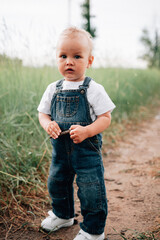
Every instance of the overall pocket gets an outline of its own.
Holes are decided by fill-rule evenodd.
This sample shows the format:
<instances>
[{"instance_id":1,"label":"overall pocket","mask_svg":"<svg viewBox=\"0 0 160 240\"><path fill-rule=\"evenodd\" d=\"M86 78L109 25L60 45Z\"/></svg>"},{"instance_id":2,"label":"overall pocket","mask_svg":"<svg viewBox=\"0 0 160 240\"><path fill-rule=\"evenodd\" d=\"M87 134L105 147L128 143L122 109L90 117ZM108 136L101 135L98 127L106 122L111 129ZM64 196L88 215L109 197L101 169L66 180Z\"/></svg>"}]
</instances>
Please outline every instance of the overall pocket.
<instances>
[{"instance_id":1,"label":"overall pocket","mask_svg":"<svg viewBox=\"0 0 160 240\"><path fill-rule=\"evenodd\" d=\"M67 118L74 116L77 112L79 104L79 96L71 96L71 97L69 96L65 97L61 96L57 96L56 101L56 113L57 113L59 117L69 117Z\"/></svg>"},{"instance_id":2,"label":"overall pocket","mask_svg":"<svg viewBox=\"0 0 160 240\"><path fill-rule=\"evenodd\" d=\"M101 154L101 150L102 142L100 134L95 136L94 136L90 138L88 138L85 140L89 148L98 153L99 154Z\"/></svg>"}]
</instances>

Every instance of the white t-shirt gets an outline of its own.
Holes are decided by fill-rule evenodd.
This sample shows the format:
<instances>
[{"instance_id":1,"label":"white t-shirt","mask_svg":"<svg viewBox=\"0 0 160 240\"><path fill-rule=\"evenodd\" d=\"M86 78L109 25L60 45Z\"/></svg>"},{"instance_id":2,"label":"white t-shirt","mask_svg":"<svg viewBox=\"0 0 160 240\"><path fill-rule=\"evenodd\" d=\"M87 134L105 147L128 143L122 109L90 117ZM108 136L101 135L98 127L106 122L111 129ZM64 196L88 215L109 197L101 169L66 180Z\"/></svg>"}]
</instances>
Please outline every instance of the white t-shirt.
<instances>
[{"instance_id":1,"label":"white t-shirt","mask_svg":"<svg viewBox=\"0 0 160 240\"><path fill-rule=\"evenodd\" d=\"M110 111L111 112L115 107L115 105L110 98L106 92L103 86L97 83L93 80L91 80L89 84L89 86L87 90L87 97L89 104L91 117L93 121L97 118L96 117L100 115ZM50 112L51 105L51 101L56 89L56 85L58 81L51 83L47 88L43 95L39 105L37 109L38 111L46 114L51 115L51 110ZM82 86L83 82L83 81L76 82L68 81L63 81L63 90L76 89L78 89L81 84Z\"/></svg>"}]
</instances>

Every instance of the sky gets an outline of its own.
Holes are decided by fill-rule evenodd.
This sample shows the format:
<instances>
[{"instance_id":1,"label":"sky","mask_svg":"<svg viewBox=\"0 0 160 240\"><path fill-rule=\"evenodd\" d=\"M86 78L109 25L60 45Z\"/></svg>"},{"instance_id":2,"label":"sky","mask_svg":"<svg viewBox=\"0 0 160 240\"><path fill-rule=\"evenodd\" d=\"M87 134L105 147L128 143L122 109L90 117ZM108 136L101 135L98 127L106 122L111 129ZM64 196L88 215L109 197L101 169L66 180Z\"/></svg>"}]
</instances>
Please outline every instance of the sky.
<instances>
[{"instance_id":1,"label":"sky","mask_svg":"<svg viewBox=\"0 0 160 240\"><path fill-rule=\"evenodd\" d=\"M82 10L81 5L85 0L0 0L0 53L5 54L11 57L17 57L23 60L24 65L42 66L43 64L51 65L55 64L55 49L57 40L59 35L62 30L70 25L81 27L84 22L82 16ZM94 40L94 49L93 53L95 57L93 66L97 67L101 66L106 67L146 68L146 63L139 58L144 52L144 47L140 41L143 29L147 28L152 38L156 28L160 32L160 0L90 0L91 8L91 14L95 16L91 19L91 23L96 29L97 36Z\"/></svg>"}]
</instances>

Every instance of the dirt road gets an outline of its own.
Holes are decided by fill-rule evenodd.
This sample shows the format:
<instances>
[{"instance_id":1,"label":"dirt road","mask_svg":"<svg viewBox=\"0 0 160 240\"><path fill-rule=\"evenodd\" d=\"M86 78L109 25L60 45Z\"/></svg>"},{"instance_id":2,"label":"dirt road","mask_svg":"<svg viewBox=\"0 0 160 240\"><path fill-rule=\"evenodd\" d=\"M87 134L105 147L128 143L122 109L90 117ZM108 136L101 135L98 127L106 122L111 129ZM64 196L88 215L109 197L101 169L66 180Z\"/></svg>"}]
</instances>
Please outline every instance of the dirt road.
<instances>
[{"instance_id":1,"label":"dirt road","mask_svg":"<svg viewBox=\"0 0 160 240\"><path fill-rule=\"evenodd\" d=\"M132 132L126 137L125 141L120 143L119 147L114 150L105 160L106 174L106 186L108 190L109 208L109 213L106 230L106 235L112 240L123 239L115 235L113 228L119 233L123 233L127 236L133 234L135 230L139 232L157 230L160 225L160 115L158 115L150 122L143 123L141 127L138 131ZM160 236L156 239L160 239ZM132 231L126 230L131 229Z\"/></svg>"},{"instance_id":2,"label":"dirt road","mask_svg":"<svg viewBox=\"0 0 160 240\"><path fill-rule=\"evenodd\" d=\"M106 239L113 240L118 240L122 239L121 234L128 239L131 239L135 231L140 232L155 231L156 239L160 239L158 235L158 227L160 227L160 115L158 115L150 121L142 123L139 129L135 131L131 130L124 139L115 149L105 149L104 163L105 171L105 179L108 198L109 212L107 223L105 230ZM31 239L38 240L43 239L47 240L51 239L58 240L72 240L79 230L79 224L76 223L81 221L79 201L75 194L76 219L75 225L70 228L60 230L47 236L47 235L35 229L30 228L30 230L22 232L23 231L18 232L13 236L8 235L7 239L16 239L27 240ZM36 218L34 224L38 227L40 223L40 219Z\"/></svg>"}]
</instances>

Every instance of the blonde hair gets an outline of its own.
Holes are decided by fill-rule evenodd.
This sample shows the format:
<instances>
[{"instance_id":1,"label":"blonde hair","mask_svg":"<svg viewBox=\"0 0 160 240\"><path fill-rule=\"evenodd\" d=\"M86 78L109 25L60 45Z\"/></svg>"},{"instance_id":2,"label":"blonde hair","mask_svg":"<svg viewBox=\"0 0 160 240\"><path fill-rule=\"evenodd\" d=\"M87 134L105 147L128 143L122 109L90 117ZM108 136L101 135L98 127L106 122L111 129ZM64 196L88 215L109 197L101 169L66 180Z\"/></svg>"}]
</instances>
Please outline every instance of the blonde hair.
<instances>
[{"instance_id":1,"label":"blonde hair","mask_svg":"<svg viewBox=\"0 0 160 240\"><path fill-rule=\"evenodd\" d=\"M59 39L62 37L71 37L77 34L82 34L87 38L90 48L90 55L92 54L93 46L92 37L90 33L83 29L78 28L73 26L74 27L69 27L63 30L61 34L60 35Z\"/></svg>"}]
</instances>

